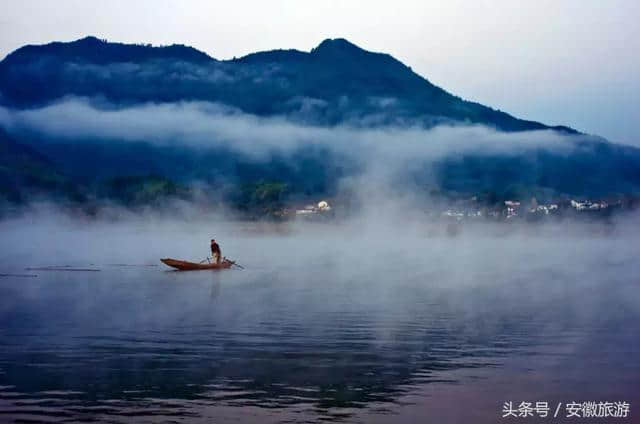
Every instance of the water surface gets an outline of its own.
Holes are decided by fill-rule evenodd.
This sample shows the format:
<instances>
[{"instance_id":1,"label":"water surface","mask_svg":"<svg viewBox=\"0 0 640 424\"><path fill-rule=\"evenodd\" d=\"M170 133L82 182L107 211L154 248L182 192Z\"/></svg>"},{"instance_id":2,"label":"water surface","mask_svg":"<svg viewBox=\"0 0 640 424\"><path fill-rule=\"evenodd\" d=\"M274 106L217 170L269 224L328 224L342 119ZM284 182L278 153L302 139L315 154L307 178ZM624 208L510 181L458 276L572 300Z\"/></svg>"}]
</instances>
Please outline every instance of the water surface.
<instances>
[{"instance_id":1,"label":"water surface","mask_svg":"<svg viewBox=\"0 0 640 424\"><path fill-rule=\"evenodd\" d=\"M310 422L338 419L349 422L499 422L504 401L630 401L632 418L615 422L631 422L640 397L640 321L637 250L629 233L562 234L547 230L530 232L472 231L453 238L428 231L390 232L328 226L263 231L250 224L215 226L203 236L202 225L139 222L126 225L111 223L90 226L67 222L55 227L38 222L33 227L3 224L1 273L38 275L0 277L0 421L121 422ZM163 256L197 260L207 255L209 233L214 233L226 254L239 260L247 269L223 271L172 272L157 261ZM24 269L50 265L100 269L96 272L36 270Z\"/></svg>"}]
</instances>

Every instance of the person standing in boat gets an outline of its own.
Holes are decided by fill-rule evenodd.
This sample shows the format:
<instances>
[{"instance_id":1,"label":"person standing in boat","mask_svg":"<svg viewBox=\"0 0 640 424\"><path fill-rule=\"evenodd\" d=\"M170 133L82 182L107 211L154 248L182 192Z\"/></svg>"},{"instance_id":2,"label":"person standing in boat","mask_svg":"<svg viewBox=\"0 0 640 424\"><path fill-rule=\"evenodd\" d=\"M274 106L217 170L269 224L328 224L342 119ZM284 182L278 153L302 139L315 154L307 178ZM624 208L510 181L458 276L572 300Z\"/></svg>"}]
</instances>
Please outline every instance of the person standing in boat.
<instances>
[{"instance_id":1,"label":"person standing in boat","mask_svg":"<svg viewBox=\"0 0 640 424\"><path fill-rule=\"evenodd\" d=\"M220 264L221 260L221 251L220 247L216 241L214 240L216 239L211 239L211 243L210 244L212 256L216 263L216 264Z\"/></svg>"}]
</instances>

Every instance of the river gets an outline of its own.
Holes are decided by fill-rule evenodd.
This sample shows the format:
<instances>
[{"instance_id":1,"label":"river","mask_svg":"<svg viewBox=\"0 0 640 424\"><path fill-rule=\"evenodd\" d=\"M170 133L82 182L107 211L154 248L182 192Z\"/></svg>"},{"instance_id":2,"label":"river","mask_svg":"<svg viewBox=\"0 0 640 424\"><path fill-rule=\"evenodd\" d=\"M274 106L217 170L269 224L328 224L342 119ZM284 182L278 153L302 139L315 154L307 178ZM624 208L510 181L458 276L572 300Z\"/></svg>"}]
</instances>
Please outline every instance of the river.
<instances>
[{"instance_id":1,"label":"river","mask_svg":"<svg viewBox=\"0 0 640 424\"><path fill-rule=\"evenodd\" d=\"M577 422L564 409L569 402L629 402L630 416L603 422L637 422L640 402L640 271L635 225L618 224L612 231L566 230L550 226L504 230L505 224L462 232L455 237L419 225L401 230L375 224L287 226L250 223L176 222L165 219L138 219L125 223L37 217L1 222L0 299L0 422L319 422L325 421L394 423L401 422L475 423L518 422L523 418L502 418L505 402L548 402L552 413L561 404L559 416L542 422ZM222 271L174 272L159 262L160 257L199 260L206 257L211 236L220 242L223 253L246 267Z\"/></svg>"}]
</instances>

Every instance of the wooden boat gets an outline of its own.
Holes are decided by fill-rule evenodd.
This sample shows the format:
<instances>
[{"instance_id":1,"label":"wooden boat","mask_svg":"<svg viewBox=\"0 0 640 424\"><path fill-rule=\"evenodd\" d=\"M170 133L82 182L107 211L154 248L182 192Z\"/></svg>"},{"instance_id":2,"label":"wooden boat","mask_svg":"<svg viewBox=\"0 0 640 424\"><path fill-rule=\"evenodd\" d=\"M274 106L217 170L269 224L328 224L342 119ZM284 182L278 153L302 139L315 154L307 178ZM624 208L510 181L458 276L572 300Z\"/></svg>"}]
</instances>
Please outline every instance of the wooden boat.
<instances>
[{"instance_id":1,"label":"wooden boat","mask_svg":"<svg viewBox=\"0 0 640 424\"><path fill-rule=\"evenodd\" d=\"M177 269L182 271L191 270L205 270L228 269L235 263L225 258L220 264L212 263L197 263L169 258L162 258L161 262L169 266Z\"/></svg>"}]
</instances>

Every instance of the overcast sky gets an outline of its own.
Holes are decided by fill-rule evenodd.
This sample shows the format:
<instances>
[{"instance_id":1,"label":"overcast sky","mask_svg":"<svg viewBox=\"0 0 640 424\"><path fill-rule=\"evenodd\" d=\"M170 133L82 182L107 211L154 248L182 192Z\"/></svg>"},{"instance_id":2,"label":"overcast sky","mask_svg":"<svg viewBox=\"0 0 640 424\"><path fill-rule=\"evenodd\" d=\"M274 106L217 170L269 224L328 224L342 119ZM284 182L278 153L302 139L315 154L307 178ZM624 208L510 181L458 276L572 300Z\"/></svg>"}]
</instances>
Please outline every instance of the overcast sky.
<instances>
[{"instance_id":1,"label":"overcast sky","mask_svg":"<svg viewBox=\"0 0 640 424\"><path fill-rule=\"evenodd\" d=\"M526 0L360 1L275 1L212 1L113 0L106 2L74 0L0 0L0 57L25 44L38 44L56 40L68 41L90 35L115 41L160 44L180 43L190 45L218 59L226 59L256 51L280 48L293 48L308 51L326 38L344 37L365 49L390 53L432 82L463 98L501 109L519 117L551 124L564 124L586 132L604 136L613 141L639 145L640 113L640 0Z\"/></svg>"}]
</instances>

